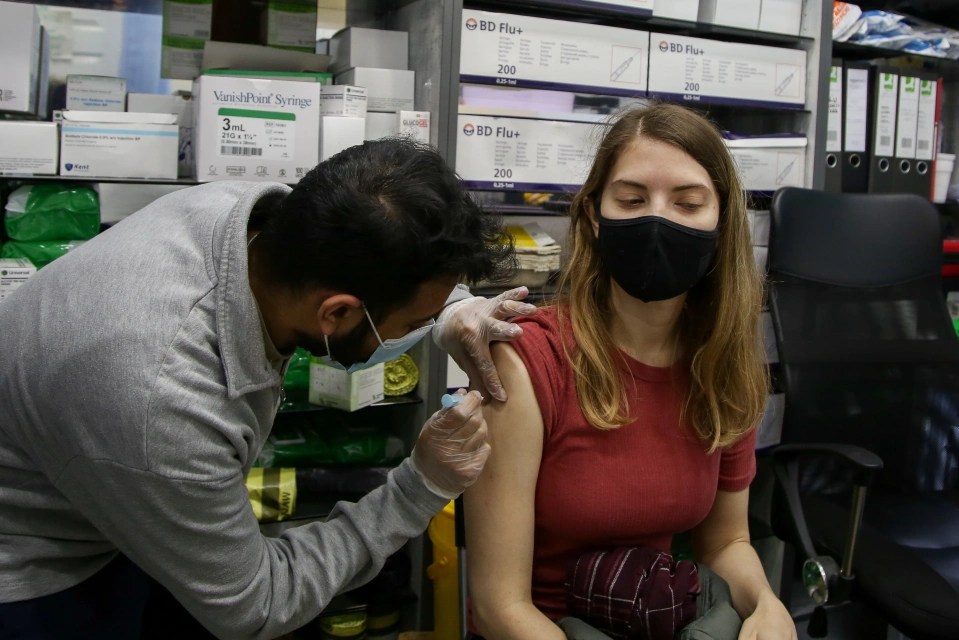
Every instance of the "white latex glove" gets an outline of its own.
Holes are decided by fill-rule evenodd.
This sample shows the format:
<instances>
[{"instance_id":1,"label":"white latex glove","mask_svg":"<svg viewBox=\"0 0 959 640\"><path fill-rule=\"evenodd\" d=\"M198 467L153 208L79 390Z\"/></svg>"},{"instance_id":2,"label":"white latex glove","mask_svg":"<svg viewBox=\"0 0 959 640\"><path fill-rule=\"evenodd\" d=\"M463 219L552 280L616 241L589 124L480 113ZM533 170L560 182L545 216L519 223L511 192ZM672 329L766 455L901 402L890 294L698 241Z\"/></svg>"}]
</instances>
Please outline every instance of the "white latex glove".
<instances>
[{"instance_id":1,"label":"white latex glove","mask_svg":"<svg viewBox=\"0 0 959 640\"><path fill-rule=\"evenodd\" d=\"M410 458L410 464L432 492L448 499L452 499L458 496L477 479L485 464L490 452L487 427L481 408L483 398L478 391L467 392L460 390L456 393L462 398L457 405L439 410L428 419L420 433Z\"/></svg>"},{"instance_id":2,"label":"white latex glove","mask_svg":"<svg viewBox=\"0 0 959 640\"><path fill-rule=\"evenodd\" d=\"M444 309L432 331L434 342L441 348L448 352L468 376L472 386L490 394L496 400L505 401L507 397L492 361L489 344L493 341L512 341L522 336L522 328L507 321L518 315L528 316L536 312L536 306L521 301L530 293L526 287L519 287L505 292L491 299L475 297L457 302Z\"/></svg>"}]
</instances>

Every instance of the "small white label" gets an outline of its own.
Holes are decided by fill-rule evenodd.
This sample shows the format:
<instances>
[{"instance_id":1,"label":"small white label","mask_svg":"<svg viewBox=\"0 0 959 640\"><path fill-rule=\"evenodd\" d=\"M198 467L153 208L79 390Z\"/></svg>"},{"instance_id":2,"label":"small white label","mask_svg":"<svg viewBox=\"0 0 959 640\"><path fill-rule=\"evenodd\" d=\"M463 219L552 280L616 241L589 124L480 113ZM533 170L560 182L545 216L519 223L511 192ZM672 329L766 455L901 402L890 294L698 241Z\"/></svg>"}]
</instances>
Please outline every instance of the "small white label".
<instances>
[{"instance_id":1,"label":"small white label","mask_svg":"<svg viewBox=\"0 0 959 640\"><path fill-rule=\"evenodd\" d=\"M219 123L219 137L218 154L222 157L245 157L256 158L261 157L268 160L292 160L295 154L295 121L291 120L235 115L220 115L218 119Z\"/></svg>"},{"instance_id":2,"label":"small white label","mask_svg":"<svg viewBox=\"0 0 959 640\"><path fill-rule=\"evenodd\" d=\"M874 134L874 150L876 156L891 156L895 153L894 140L896 123L897 99L899 76L895 74L882 72L879 77L879 83L877 96L876 123Z\"/></svg>"}]
</instances>

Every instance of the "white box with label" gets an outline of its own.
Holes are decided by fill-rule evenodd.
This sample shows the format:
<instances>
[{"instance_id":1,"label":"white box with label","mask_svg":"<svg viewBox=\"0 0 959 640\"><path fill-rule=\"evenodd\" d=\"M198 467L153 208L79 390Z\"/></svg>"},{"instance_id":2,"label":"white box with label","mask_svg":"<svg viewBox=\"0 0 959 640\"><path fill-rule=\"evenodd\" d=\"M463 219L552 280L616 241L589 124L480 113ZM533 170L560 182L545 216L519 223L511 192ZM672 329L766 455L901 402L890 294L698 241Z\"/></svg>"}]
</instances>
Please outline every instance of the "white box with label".
<instances>
[{"instance_id":1,"label":"white box with label","mask_svg":"<svg viewBox=\"0 0 959 640\"><path fill-rule=\"evenodd\" d=\"M411 70L404 70L361 67L355 67L335 76L335 84L352 85L367 88L367 112L397 112L403 110L412 110L414 106L415 72Z\"/></svg>"},{"instance_id":2,"label":"white box with label","mask_svg":"<svg viewBox=\"0 0 959 640\"><path fill-rule=\"evenodd\" d=\"M670 100L799 109L805 104L805 82L806 52L801 50L749 44L731 43L714 40L655 33L651 35L649 95Z\"/></svg>"},{"instance_id":3,"label":"white box with label","mask_svg":"<svg viewBox=\"0 0 959 640\"><path fill-rule=\"evenodd\" d=\"M59 134L57 124L50 122L40 122L5 120L0 120L0 175L58 175Z\"/></svg>"},{"instance_id":4,"label":"white box with label","mask_svg":"<svg viewBox=\"0 0 959 640\"><path fill-rule=\"evenodd\" d=\"M412 111L402 110L397 115L397 135L403 137L426 144L430 144L430 112L426 111Z\"/></svg>"},{"instance_id":5,"label":"white box with label","mask_svg":"<svg viewBox=\"0 0 959 640\"><path fill-rule=\"evenodd\" d=\"M460 82L527 88L585 92L624 96L640 96L645 94L647 83L646 73L649 53L649 32L628 29L464 9L461 39Z\"/></svg>"},{"instance_id":6,"label":"white box with label","mask_svg":"<svg viewBox=\"0 0 959 640\"><path fill-rule=\"evenodd\" d=\"M125 78L107 76L79 75L72 74L67 76L66 87L66 109L70 110L97 111L124 111L126 106L127 83Z\"/></svg>"},{"instance_id":7,"label":"white box with label","mask_svg":"<svg viewBox=\"0 0 959 640\"><path fill-rule=\"evenodd\" d=\"M335 73L355 67L363 67L407 70L409 65L408 60L408 32L357 27L347 27L335 33L329 40L329 53L331 57L329 70Z\"/></svg>"},{"instance_id":8,"label":"white box with label","mask_svg":"<svg viewBox=\"0 0 959 640\"><path fill-rule=\"evenodd\" d=\"M700 0L699 8L698 21L705 23L752 30L756 30L759 24L762 0Z\"/></svg>"},{"instance_id":9,"label":"white box with label","mask_svg":"<svg viewBox=\"0 0 959 640\"><path fill-rule=\"evenodd\" d=\"M320 146L320 83L213 75L203 75L195 81L193 95L195 119L194 137L197 181L238 179L295 183L318 163Z\"/></svg>"},{"instance_id":10,"label":"white box with label","mask_svg":"<svg viewBox=\"0 0 959 640\"><path fill-rule=\"evenodd\" d=\"M365 136L365 117L322 116L320 124L320 155L319 162L323 161L345 149L363 143Z\"/></svg>"},{"instance_id":11,"label":"white box with label","mask_svg":"<svg viewBox=\"0 0 959 640\"><path fill-rule=\"evenodd\" d=\"M177 179L178 135L177 117L172 114L111 112L107 111L79 111L67 110L62 113L60 144L60 174L66 176L112 178L157 179Z\"/></svg>"},{"instance_id":12,"label":"white box with label","mask_svg":"<svg viewBox=\"0 0 959 640\"><path fill-rule=\"evenodd\" d=\"M178 173L179 177L193 177L195 167L193 135L193 102L191 98L178 95L171 95L136 93L130 93L127 97L127 111L132 112L163 113L172 113L177 115L179 132Z\"/></svg>"},{"instance_id":13,"label":"white box with label","mask_svg":"<svg viewBox=\"0 0 959 640\"><path fill-rule=\"evenodd\" d=\"M365 140L374 140L389 137L403 137L426 144L430 144L430 112L424 111L401 111L397 113L368 113L366 119Z\"/></svg>"},{"instance_id":14,"label":"white box with label","mask_svg":"<svg viewBox=\"0 0 959 640\"><path fill-rule=\"evenodd\" d=\"M0 111L19 113L36 114L38 105L38 76L41 66L41 25L36 7L31 4L0 1L0 58L3 62L0 66Z\"/></svg>"},{"instance_id":15,"label":"white box with label","mask_svg":"<svg viewBox=\"0 0 959 640\"><path fill-rule=\"evenodd\" d=\"M595 144L601 138L603 125L583 123L490 117L460 114L458 118L456 154L456 169L467 188L488 190L547 191L574 191L582 185L591 165Z\"/></svg>"},{"instance_id":16,"label":"white box with label","mask_svg":"<svg viewBox=\"0 0 959 640\"><path fill-rule=\"evenodd\" d=\"M36 268L30 260L23 258L15 259L0 259L0 302L7 298L29 278L36 273Z\"/></svg>"},{"instance_id":17,"label":"white box with label","mask_svg":"<svg viewBox=\"0 0 959 640\"><path fill-rule=\"evenodd\" d=\"M317 16L317 3L313 0L299 0L291 2L287 0L268 0L266 14L266 44L269 46L311 52L315 51Z\"/></svg>"},{"instance_id":18,"label":"white box with label","mask_svg":"<svg viewBox=\"0 0 959 640\"><path fill-rule=\"evenodd\" d=\"M334 116L365 117L367 112L367 90L363 87L347 85L329 85L321 87L321 115Z\"/></svg>"},{"instance_id":19,"label":"white box with label","mask_svg":"<svg viewBox=\"0 0 959 640\"><path fill-rule=\"evenodd\" d=\"M382 363L350 373L345 370L323 364L320 359L313 357L310 363L308 401L313 404L353 411L382 400L384 396L384 367Z\"/></svg>"},{"instance_id":20,"label":"white box with label","mask_svg":"<svg viewBox=\"0 0 959 640\"><path fill-rule=\"evenodd\" d=\"M674 1L671 0L557 0L553 0L547 4L566 5L571 8L581 10L585 8L614 9L626 14L641 16L649 16L653 14L655 5Z\"/></svg>"},{"instance_id":21,"label":"white box with label","mask_svg":"<svg viewBox=\"0 0 959 640\"><path fill-rule=\"evenodd\" d=\"M762 4L759 25L759 30L763 31L793 35L799 35L801 28L803 0L762 0Z\"/></svg>"},{"instance_id":22,"label":"white box with label","mask_svg":"<svg viewBox=\"0 0 959 640\"><path fill-rule=\"evenodd\" d=\"M665 18L695 22L698 20L699 0L661 0L654 5L653 10L653 16L659 18Z\"/></svg>"},{"instance_id":23,"label":"white box with label","mask_svg":"<svg viewBox=\"0 0 959 640\"><path fill-rule=\"evenodd\" d=\"M804 187L807 139L803 136L777 136L726 140L727 145L736 163L743 186L750 191L773 192L779 188L789 186Z\"/></svg>"}]
</instances>

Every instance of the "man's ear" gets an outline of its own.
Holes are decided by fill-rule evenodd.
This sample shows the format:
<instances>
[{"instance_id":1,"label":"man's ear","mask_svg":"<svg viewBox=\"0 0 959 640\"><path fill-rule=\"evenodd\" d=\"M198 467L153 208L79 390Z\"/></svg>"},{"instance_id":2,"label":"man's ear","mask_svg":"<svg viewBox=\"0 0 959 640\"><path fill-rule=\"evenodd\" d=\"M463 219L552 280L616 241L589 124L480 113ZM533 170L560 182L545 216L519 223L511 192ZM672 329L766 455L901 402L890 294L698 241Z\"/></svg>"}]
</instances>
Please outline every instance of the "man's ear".
<instances>
[{"instance_id":1,"label":"man's ear","mask_svg":"<svg viewBox=\"0 0 959 640\"><path fill-rule=\"evenodd\" d=\"M362 314L363 304L361 300L353 295L345 293L322 293L316 308L316 318L318 327L324 335L332 335L344 326L351 328L356 324L355 318L357 313Z\"/></svg>"}]
</instances>

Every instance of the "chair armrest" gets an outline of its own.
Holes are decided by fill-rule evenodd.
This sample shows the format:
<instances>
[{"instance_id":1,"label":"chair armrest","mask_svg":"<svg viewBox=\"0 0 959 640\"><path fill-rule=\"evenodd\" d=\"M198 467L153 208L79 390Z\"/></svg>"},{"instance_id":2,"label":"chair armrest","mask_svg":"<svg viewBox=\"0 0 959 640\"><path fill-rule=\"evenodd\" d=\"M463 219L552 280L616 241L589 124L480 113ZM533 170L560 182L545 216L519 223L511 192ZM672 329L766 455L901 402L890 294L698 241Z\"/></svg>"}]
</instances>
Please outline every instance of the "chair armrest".
<instances>
[{"instance_id":1,"label":"chair armrest","mask_svg":"<svg viewBox=\"0 0 959 640\"><path fill-rule=\"evenodd\" d=\"M789 444L781 445L773 449L771 453L774 466L787 463L795 460L801 456L813 454L827 454L841 459L855 468L857 472L856 485L868 485L874 475L883 468L883 463L880 457L871 451L856 445L833 443L807 443L805 444Z\"/></svg>"},{"instance_id":2,"label":"chair armrest","mask_svg":"<svg viewBox=\"0 0 959 640\"><path fill-rule=\"evenodd\" d=\"M774 475L783 492L790 519L791 532L808 559L823 563L813 544L802 508L799 489L798 458L807 455L826 455L837 458L855 469L854 489L844 551L839 576L828 576L840 598L847 596L853 576L852 563L861 522L866 490L872 479L884 467L880 457L867 449L854 445L833 443L782 444L771 452ZM834 565L830 559L826 564Z\"/></svg>"}]
</instances>

